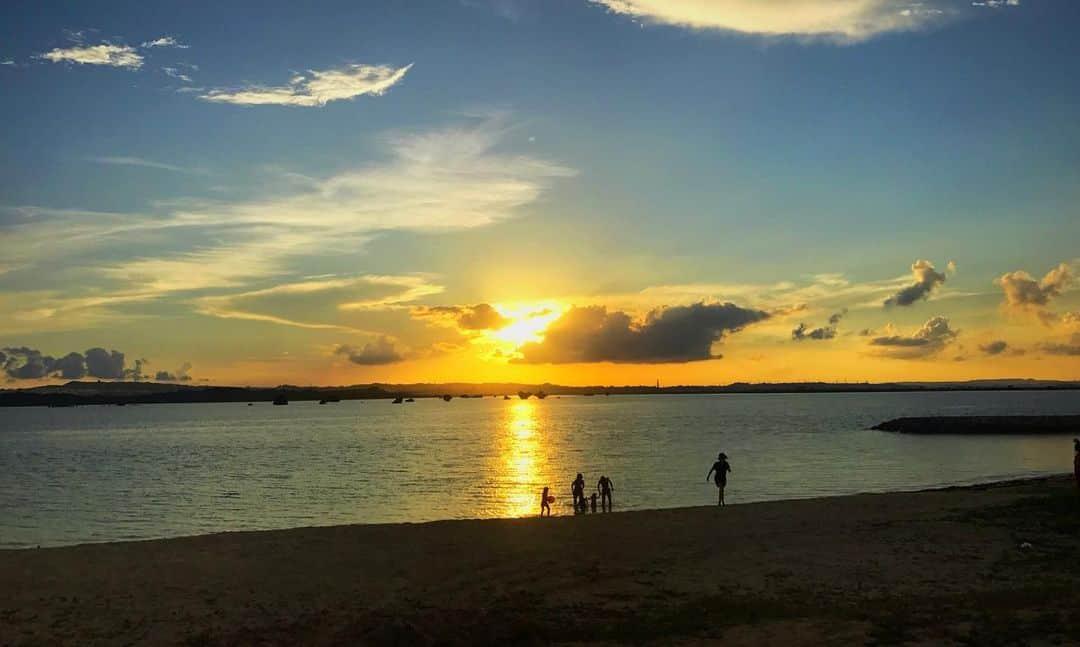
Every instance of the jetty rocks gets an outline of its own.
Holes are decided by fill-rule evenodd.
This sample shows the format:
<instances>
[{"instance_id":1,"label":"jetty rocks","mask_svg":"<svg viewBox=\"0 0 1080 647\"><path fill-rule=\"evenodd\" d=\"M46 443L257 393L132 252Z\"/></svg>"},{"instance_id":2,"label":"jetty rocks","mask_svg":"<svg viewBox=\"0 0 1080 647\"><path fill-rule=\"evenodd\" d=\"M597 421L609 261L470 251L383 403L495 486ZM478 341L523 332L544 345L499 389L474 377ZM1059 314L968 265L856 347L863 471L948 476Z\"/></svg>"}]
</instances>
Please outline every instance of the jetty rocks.
<instances>
[{"instance_id":1,"label":"jetty rocks","mask_svg":"<svg viewBox=\"0 0 1080 647\"><path fill-rule=\"evenodd\" d=\"M1080 437L1080 415L1058 415L1056 416L951 416L929 417L904 417L891 420L876 425L871 429L901 433L929 435L962 434L972 435L983 434L1031 435L1040 434L1072 434Z\"/></svg>"}]
</instances>

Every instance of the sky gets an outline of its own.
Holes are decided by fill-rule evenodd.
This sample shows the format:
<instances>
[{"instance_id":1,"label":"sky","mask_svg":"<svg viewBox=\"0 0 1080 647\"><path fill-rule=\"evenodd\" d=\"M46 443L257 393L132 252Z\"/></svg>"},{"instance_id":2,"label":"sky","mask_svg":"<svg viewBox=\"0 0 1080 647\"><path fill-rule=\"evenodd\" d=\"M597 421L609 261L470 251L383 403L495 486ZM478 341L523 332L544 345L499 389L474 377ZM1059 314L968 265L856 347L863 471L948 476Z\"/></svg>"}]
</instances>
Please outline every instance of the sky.
<instances>
[{"instance_id":1,"label":"sky","mask_svg":"<svg viewBox=\"0 0 1080 647\"><path fill-rule=\"evenodd\" d=\"M402 2L118 2L72 3L9 0L0 11L0 382L8 388L83 379L262 385L488 381L576 384L718 384L733 382L943 380L990 378L1080 379L1080 74L1080 6L1069 0L456 0Z\"/></svg>"}]
</instances>

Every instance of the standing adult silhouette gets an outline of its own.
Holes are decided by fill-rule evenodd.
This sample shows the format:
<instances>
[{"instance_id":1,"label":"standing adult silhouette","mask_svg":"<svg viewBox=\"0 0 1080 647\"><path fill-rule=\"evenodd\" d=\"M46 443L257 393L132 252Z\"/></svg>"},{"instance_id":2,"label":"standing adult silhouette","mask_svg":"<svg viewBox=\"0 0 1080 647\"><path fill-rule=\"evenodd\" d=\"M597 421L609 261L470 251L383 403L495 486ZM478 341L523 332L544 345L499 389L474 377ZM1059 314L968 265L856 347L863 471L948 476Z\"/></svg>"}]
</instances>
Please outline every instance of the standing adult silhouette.
<instances>
[{"instance_id":1,"label":"standing adult silhouette","mask_svg":"<svg viewBox=\"0 0 1080 647\"><path fill-rule=\"evenodd\" d=\"M613 482L606 475L602 475L597 484L597 489L601 495L601 507L603 511L608 512L612 510L612 504Z\"/></svg>"},{"instance_id":2,"label":"standing adult silhouette","mask_svg":"<svg viewBox=\"0 0 1080 647\"><path fill-rule=\"evenodd\" d=\"M586 504L584 492L585 484L585 480L582 474L578 473L571 485L571 489L575 511L585 508Z\"/></svg>"},{"instance_id":3,"label":"standing adult silhouette","mask_svg":"<svg viewBox=\"0 0 1080 647\"><path fill-rule=\"evenodd\" d=\"M1080 489L1080 439L1074 438L1074 478L1078 489Z\"/></svg>"}]
</instances>

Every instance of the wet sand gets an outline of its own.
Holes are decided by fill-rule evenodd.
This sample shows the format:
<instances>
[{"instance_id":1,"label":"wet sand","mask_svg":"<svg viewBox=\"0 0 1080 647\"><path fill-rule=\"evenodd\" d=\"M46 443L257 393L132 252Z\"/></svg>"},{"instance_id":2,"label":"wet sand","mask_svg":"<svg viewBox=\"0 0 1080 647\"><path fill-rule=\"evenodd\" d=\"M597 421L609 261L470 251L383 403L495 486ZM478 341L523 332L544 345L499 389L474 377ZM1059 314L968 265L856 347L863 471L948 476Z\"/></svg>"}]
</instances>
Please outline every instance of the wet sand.
<instances>
[{"instance_id":1,"label":"wet sand","mask_svg":"<svg viewBox=\"0 0 1080 647\"><path fill-rule=\"evenodd\" d=\"M0 552L0 645L180 644L184 645L594 643L696 644L722 638L725 644L971 644L1080 643L1080 497L1070 479L1064 477L965 488L794 501L538 519L490 520L315 528Z\"/></svg>"}]
</instances>

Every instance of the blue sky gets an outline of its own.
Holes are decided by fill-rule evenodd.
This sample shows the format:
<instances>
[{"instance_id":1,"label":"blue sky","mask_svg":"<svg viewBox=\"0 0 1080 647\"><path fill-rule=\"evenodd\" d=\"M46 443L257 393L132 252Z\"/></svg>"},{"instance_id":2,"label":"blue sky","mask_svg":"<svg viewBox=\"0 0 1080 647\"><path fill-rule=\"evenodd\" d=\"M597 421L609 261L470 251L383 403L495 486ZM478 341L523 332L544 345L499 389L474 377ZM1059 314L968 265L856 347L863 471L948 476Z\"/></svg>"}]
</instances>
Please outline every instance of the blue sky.
<instances>
[{"instance_id":1,"label":"blue sky","mask_svg":"<svg viewBox=\"0 0 1080 647\"><path fill-rule=\"evenodd\" d=\"M6 3L2 23L0 193L1 344L54 358L96 347L115 348L166 372L190 362L204 379L231 381L503 378L649 382L656 365L685 381L896 377L1077 376L1074 281L1080 189L1080 87L1074 70L1080 9L1070 2L835 1L659 0L445 0L440 2L288 3ZM631 345L650 338L649 312L726 302L769 315L752 324L699 323L711 349L657 354L594 354L598 330L559 337L582 353L532 353L576 361L531 362L521 343L545 343L542 329L499 345L495 328L474 330L425 316L421 307L467 308L490 303L527 320L544 310L598 307L628 315ZM937 316L951 321L950 336L914 358L881 352L891 337L914 337ZM911 266L927 258L942 276L909 308L870 307L881 296L919 279ZM790 332L846 308L846 326L819 344L794 342ZM1025 271L1042 292L1012 302L1002 276ZM7 352L7 375L28 365L30 355ZM1015 355L978 351L1007 337ZM1039 283L1060 265L1067 269L1059 282ZM344 350L372 348L370 363ZM553 325L594 325L568 316ZM60 379L44 368L35 379Z\"/></svg>"}]
</instances>

